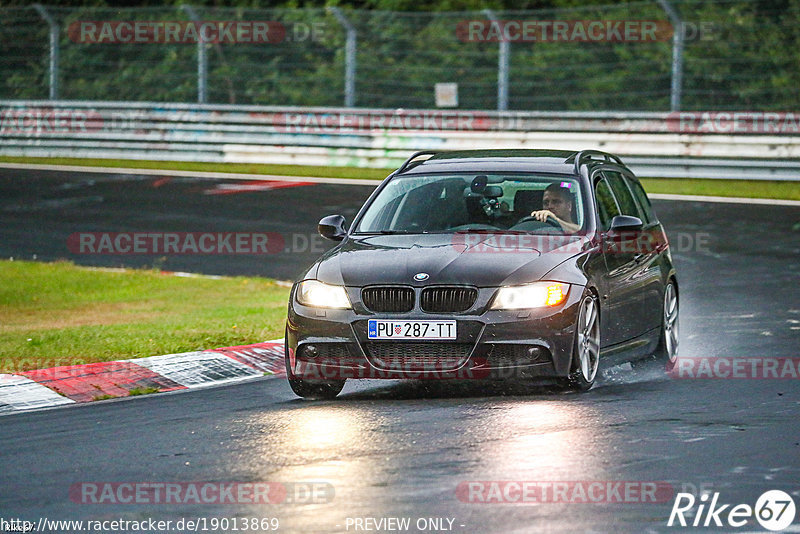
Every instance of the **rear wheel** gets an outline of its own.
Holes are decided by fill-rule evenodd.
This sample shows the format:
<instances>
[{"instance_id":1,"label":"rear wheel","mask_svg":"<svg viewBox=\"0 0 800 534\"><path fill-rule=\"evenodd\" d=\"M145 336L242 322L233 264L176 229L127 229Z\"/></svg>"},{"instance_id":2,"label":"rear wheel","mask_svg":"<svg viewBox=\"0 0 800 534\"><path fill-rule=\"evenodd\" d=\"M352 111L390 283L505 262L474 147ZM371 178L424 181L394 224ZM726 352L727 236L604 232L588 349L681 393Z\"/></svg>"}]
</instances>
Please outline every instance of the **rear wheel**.
<instances>
[{"instance_id":1,"label":"rear wheel","mask_svg":"<svg viewBox=\"0 0 800 534\"><path fill-rule=\"evenodd\" d=\"M579 391L587 391L593 386L599 366L600 342L600 317L597 297L592 293L587 293L583 298L580 304L576 325L575 345L573 351L572 371L566 381L566 388Z\"/></svg>"},{"instance_id":2,"label":"rear wheel","mask_svg":"<svg viewBox=\"0 0 800 534\"><path fill-rule=\"evenodd\" d=\"M297 378L294 374L290 364L288 342L285 345L285 364L287 377L290 387L295 394L301 397L314 400L333 399L340 393L345 384L346 380L309 380Z\"/></svg>"},{"instance_id":3,"label":"rear wheel","mask_svg":"<svg viewBox=\"0 0 800 534\"><path fill-rule=\"evenodd\" d=\"M656 357L666 362L667 370L671 370L674 366L678 358L679 328L678 322L679 308L677 291L674 280L670 280L665 288L662 315L662 323L659 343L656 349Z\"/></svg>"}]
</instances>

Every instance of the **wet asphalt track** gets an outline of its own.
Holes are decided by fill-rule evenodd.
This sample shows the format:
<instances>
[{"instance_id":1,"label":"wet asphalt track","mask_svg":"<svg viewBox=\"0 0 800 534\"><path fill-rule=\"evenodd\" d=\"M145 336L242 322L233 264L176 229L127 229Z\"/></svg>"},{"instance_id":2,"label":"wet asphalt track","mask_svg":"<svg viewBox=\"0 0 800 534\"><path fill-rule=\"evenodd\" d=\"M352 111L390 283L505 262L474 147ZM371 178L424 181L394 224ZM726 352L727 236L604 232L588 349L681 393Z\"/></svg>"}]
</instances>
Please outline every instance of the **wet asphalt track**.
<instances>
[{"instance_id":1,"label":"wet asphalt track","mask_svg":"<svg viewBox=\"0 0 800 534\"><path fill-rule=\"evenodd\" d=\"M459 501L455 489L466 481L666 481L676 490L699 488L720 492L720 503L753 503L766 489L784 489L800 504L800 380L678 380L667 378L660 363L644 362L629 370L617 369L586 394L565 396L545 388L526 390L475 383L365 382L348 384L338 401L307 402L296 399L282 379L6 416L0 418L0 518L51 519L173 519L199 517L278 517L283 532L345 532L348 517L410 517L413 533L417 518L450 518L454 532L665 532L672 501L654 504L476 504ZM320 216L336 212L351 217L370 190L366 187L319 185L220 195L207 193L223 181L2 170L0 174L0 257L70 259L86 265L159 265L163 268L219 274L255 274L290 279L319 254L307 243ZM800 334L800 212L799 208L726 204L654 202L672 242L681 292L682 356L797 357ZM329 503L257 505L87 505L69 501L70 484L89 481L136 482L329 482L336 495ZM289 251L268 256L181 256L159 259L151 257L73 255L66 247L67 236L78 231L264 231L281 233ZM754 522L737 531L763 530Z\"/></svg>"}]
</instances>

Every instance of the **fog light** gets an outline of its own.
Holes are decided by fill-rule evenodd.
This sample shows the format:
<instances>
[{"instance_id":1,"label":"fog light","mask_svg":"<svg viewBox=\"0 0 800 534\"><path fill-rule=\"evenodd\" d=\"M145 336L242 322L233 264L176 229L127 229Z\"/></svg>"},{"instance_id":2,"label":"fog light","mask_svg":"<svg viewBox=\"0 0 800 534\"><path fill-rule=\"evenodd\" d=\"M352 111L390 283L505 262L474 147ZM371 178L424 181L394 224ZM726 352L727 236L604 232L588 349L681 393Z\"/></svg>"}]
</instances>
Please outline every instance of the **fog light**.
<instances>
[{"instance_id":1,"label":"fog light","mask_svg":"<svg viewBox=\"0 0 800 534\"><path fill-rule=\"evenodd\" d=\"M304 345L302 348L302 356L309 358L315 358L319 356L319 352L316 346L312 345Z\"/></svg>"},{"instance_id":2,"label":"fog light","mask_svg":"<svg viewBox=\"0 0 800 534\"><path fill-rule=\"evenodd\" d=\"M527 352L528 357L532 362L536 362L543 359L543 352L540 347L528 347Z\"/></svg>"}]
</instances>

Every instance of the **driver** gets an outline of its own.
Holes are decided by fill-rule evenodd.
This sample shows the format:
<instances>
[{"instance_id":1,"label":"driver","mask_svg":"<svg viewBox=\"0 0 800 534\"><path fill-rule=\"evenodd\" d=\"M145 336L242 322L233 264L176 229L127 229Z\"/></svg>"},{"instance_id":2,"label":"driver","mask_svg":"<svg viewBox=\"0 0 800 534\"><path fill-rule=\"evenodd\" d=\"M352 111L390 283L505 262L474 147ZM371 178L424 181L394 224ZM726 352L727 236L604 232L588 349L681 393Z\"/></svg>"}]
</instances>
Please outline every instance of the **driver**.
<instances>
[{"instance_id":1,"label":"driver","mask_svg":"<svg viewBox=\"0 0 800 534\"><path fill-rule=\"evenodd\" d=\"M558 183L551 183L545 190L543 196L543 209L531 212L531 216L540 221L545 222L548 217L553 217L560 225L565 233L573 233L579 230L580 226L574 222L573 205L570 192L568 188L562 186Z\"/></svg>"}]
</instances>

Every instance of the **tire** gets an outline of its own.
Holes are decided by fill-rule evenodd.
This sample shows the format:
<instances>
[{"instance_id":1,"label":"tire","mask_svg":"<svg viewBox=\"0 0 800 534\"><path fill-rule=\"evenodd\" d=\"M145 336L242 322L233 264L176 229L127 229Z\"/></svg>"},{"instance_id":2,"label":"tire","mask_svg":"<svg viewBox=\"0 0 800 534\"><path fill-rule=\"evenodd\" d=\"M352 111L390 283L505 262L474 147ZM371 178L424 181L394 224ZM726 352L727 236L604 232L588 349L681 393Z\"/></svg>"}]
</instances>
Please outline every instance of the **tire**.
<instances>
[{"instance_id":1,"label":"tire","mask_svg":"<svg viewBox=\"0 0 800 534\"><path fill-rule=\"evenodd\" d=\"M346 380L306 380L295 377L290 365L289 358L288 341L285 344L285 365L287 377L290 387L294 393L300 397L315 400L326 400L335 398L341 391L345 384Z\"/></svg>"},{"instance_id":2,"label":"tire","mask_svg":"<svg viewBox=\"0 0 800 534\"><path fill-rule=\"evenodd\" d=\"M661 361L664 361L668 372L672 370L676 363L678 355L679 335L679 305L677 289L675 282L671 279L665 287L662 311L662 322L659 340L655 353L656 358Z\"/></svg>"},{"instance_id":3,"label":"tire","mask_svg":"<svg viewBox=\"0 0 800 534\"><path fill-rule=\"evenodd\" d=\"M575 341L573 348L573 356L570 373L564 384L567 389L575 391L588 391L594 384L599 367L600 345L600 312L598 300L594 293L586 292L580 303L576 323Z\"/></svg>"},{"instance_id":4,"label":"tire","mask_svg":"<svg viewBox=\"0 0 800 534\"><path fill-rule=\"evenodd\" d=\"M316 380L304 380L296 378L288 378L289 384L293 392L297 395L306 399L319 400L327 400L335 398L341 391L345 384L346 380L332 380L328 381Z\"/></svg>"}]
</instances>

